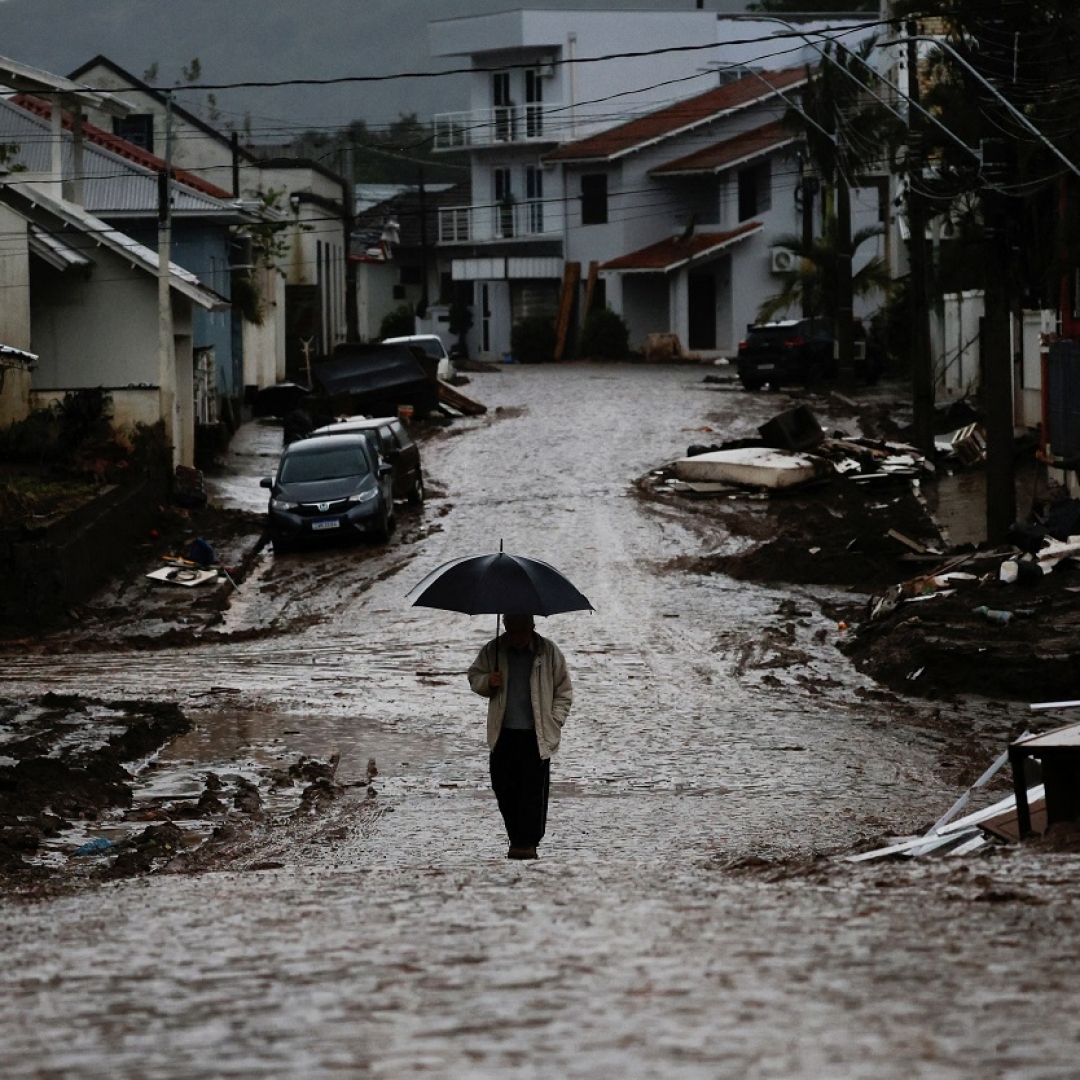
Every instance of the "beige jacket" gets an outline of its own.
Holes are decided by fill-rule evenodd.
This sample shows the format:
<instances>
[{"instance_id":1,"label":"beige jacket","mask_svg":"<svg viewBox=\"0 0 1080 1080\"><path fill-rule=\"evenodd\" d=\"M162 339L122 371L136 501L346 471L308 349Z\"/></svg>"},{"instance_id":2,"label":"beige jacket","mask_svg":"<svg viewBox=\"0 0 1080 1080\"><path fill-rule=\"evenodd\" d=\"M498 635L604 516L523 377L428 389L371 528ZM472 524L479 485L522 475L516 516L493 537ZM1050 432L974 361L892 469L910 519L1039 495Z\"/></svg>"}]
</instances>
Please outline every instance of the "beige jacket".
<instances>
[{"instance_id":1,"label":"beige jacket","mask_svg":"<svg viewBox=\"0 0 1080 1080\"><path fill-rule=\"evenodd\" d=\"M548 760L558 749L562 728L572 704L572 684L563 654L553 642L534 632L535 658L530 678L531 697L540 757ZM505 713L508 668L506 636L501 636L484 645L468 672L470 686L475 693L488 699L487 738L489 748L493 749L500 733ZM494 696L490 696L489 676L494 669L497 641L498 647L498 667L503 675L503 685Z\"/></svg>"}]
</instances>

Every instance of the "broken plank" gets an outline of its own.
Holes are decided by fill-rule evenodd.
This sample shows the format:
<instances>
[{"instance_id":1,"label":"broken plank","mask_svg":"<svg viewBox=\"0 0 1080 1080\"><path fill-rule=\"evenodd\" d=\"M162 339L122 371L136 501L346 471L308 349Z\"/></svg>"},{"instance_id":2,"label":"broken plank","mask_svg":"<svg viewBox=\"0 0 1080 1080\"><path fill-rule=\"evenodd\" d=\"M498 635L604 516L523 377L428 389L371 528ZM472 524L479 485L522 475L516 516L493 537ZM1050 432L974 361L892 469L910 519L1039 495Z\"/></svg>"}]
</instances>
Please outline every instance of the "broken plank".
<instances>
[{"instance_id":1,"label":"broken plank","mask_svg":"<svg viewBox=\"0 0 1080 1080\"><path fill-rule=\"evenodd\" d=\"M466 415L479 415L487 412L487 407L464 394L456 388L441 380L438 383L438 392L440 400L451 406Z\"/></svg>"}]
</instances>

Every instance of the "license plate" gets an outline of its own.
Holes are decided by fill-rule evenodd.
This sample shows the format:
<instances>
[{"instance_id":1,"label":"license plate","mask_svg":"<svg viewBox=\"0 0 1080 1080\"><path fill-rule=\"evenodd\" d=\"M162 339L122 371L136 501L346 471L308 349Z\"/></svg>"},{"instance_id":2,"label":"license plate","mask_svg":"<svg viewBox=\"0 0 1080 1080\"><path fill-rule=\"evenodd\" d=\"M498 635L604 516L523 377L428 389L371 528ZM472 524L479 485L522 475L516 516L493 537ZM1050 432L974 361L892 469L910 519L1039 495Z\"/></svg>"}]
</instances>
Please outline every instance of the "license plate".
<instances>
[{"instance_id":1,"label":"license plate","mask_svg":"<svg viewBox=\"0 0 1080 1080\"><path fill-rule=\"evenodd\" d=\"M757 365L757 371L770 371L774 370L775 366L774 364L761 364Z\"/></svg>"},{"instance_id":2,"label":"license plate","mask_svg":"<svg viewBox=\"0 0 1080 1080\"><path fill-rule=\"evenodd\" d=\"M320 519L312 522L311 527L313 531L319 531L340 528L340 521L337 519Z\"/></svg>"}]
</instances>

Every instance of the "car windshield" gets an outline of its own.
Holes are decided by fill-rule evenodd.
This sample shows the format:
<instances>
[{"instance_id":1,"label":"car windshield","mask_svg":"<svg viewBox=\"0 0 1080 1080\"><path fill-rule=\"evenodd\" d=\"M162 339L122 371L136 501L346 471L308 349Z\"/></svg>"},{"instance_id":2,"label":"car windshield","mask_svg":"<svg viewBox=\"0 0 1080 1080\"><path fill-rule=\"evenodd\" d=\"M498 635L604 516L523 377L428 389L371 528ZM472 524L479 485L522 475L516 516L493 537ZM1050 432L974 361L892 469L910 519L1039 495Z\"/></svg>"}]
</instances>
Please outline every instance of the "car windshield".
<instances>
[{"instance_id":1,"label":"car windshield","mask_svg":"<svg viewBox=\"0 0 1080 1080\"><path fill-rule=\"evenodd\" d=\"M286 457L282 465L280 483L308 482L366 475L371 472L365 454L356 447L328 448L322 450L292 454Z\"/></svg>"}]
</instances>

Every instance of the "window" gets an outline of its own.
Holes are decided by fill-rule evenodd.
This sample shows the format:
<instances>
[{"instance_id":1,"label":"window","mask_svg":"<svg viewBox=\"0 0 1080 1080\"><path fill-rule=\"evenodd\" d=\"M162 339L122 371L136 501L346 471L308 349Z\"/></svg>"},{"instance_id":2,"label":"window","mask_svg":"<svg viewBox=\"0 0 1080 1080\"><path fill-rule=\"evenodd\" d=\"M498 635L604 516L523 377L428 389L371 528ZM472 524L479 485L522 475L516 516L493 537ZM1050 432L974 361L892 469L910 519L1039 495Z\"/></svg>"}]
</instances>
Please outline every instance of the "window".
<instances>
[{"instance_id":1,"label":"window","mask_svg":"<svg viewBox=\"0 0 1080 1080\"><path fill-rule=\"evenodd\" d=\"M540 167L526 165L526 197L528 205L528 215L527 226L530 234L536 234L544 232L543 207L543 175Z\"/></svg>"},{"instance_id":2,"label":"window","mask_svg":"<svg viewBox=\"0 0 1080 1080\"><path fill-rule=\"evenodd\" d=\"M540 72L535 69L525 71L525 89L526 111L525 121L527 138L536 138L543 135L543 78Z\"/></svg>"},{"instance_id":3,"label":"window","mask_svg":"<svg viewBox=\"0 0 1080 1080\"><path fill-rule=\"evenodd\" d=\"M515 137L515 120L513 103L510 97L510 72L497 72L492 74L492 101L494 117L494 141L505 142L513 141Z\"/></svg>"},{"instance_id":4,"label":"window","mask_svg":"<svg viewBox=\"0 0 1080 1080\"><path fill-rule=\"evenodd\" d=\"M740 170L738 174L738 215L740 222L770 209L771 205L771 165L767 161Z\"/></svg>"},{"instance_id":5,"label":"window","mask_svg":"<svg viewBox=\"0 0 1080 1080\"><path fill-rule=\"evenodd\" d=\"M151 153L154 151L154 118L152 113L133 113L124 117L114 117L112 123L114 134L137 146Z\"/></svg>"},{"instance_id":6,"label":"window","mask_svg":"<svg viewBox=\"0 0 1080 1080\"><path fill-rule=\"evenodd\" d=\"M496 236L501 238L514 236L515 231L514 205L515 199L511 186L512 180L510 168L495 168L493 172L494 188L494 200L496 208Z\"/></svg>"},{"instance_id":7,"label":"window","mask_svg":"<svg viewBox=\"0 0 1080 1080\"><path fill-rule=\"evenodd\" d=\"M581 177L582 225L589 225L606 224L608 220L608 203L607 174L588 174Z\"/></svg>"}]
</instances>

